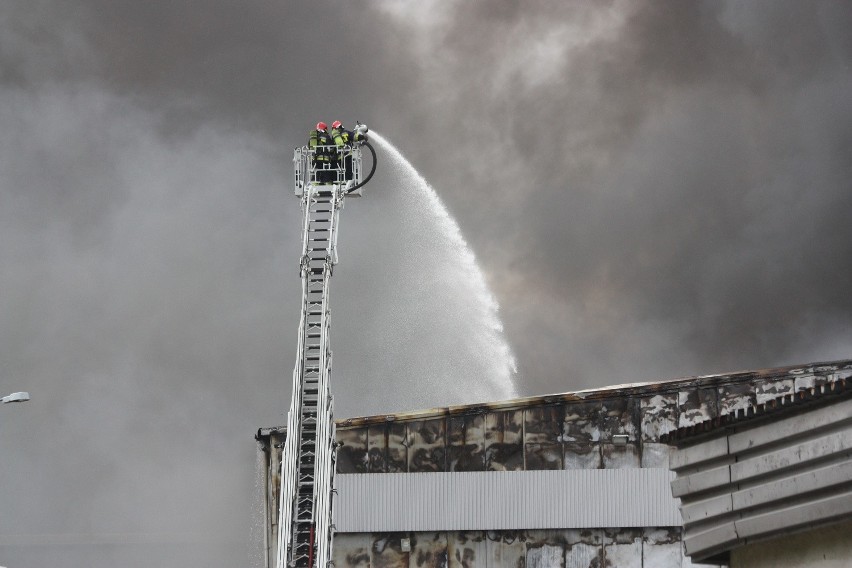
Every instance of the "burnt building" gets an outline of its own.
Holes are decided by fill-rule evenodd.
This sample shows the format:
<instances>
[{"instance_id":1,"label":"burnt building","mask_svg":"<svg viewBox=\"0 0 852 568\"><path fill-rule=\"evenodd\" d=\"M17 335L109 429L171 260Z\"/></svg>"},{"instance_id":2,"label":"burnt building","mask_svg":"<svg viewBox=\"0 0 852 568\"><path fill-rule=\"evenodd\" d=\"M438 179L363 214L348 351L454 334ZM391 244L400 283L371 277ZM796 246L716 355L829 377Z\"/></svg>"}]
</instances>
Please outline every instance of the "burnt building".
<instances>
[{"instance_id":1,"label":"burnt building","mask_svg":"<svg viewBox=\"0 0 852 568\"><path fill-rule=\"evenodd\" d=\"M693 425L683 427L663 437L678 446L670 458L670 465L678 476L672 483L673 495L681 499L685 549L691 558L709 562L727 563L733 568L778 568L803 566L829 568L852 566L852 542L848 537L852 522L852 380L840 375L836 380L787 394Z\"/></svg>"},{"instance_id":2,"label":"burnt building","mask_svg":"<svg viewBox=\"0 0 852 568\"><path fill-rule=\"evenodd\" d=\"M337 568L358 567L596 567L676 568L695 565L684 547L684 532L679 500L672 495L672 483L678 480L670 468L672 433L704 428L722 418L785 397L835 384L852 377L852 360L626 385L482 404L337 420L334 564ZM286 432L277 428L260 429L257 438L266 463L266 538L270 551L276 541L280 451ZM727 557L712 557L715 566L727 562Z\"/></svg>"}]
</instances>

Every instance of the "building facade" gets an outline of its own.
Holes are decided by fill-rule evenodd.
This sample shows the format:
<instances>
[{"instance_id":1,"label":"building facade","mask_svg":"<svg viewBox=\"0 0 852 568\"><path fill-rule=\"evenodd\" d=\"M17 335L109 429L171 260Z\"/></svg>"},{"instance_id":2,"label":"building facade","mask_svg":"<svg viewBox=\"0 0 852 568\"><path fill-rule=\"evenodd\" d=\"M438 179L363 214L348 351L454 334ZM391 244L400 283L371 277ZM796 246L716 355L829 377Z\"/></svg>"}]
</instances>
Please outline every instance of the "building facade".
<instances>
[{"instance_id":1,"label":"building facade","mask_svg":"<svg viewBox=\"0 0 852 568\"><path fill-rule=\"evenodd\" d=\"M828 363L628 385L499 402L340 420L337 424L337 495L335 499L334 566L341 567L506 566L680 568L694 565L683 549L683 534L678 503L668 486L675 477L668 467L672 448L662 440L664 436L764 402L852 376L852 360ZM277 532L277 488L283 430L261 428L257 437L266 464L267 540L273 543Z\"/></svg>"},{"instance_id":2,"label":"building facade","mask_svg":"<svg viewBox=\"0 0 852 568\"><path fill-rule=\"evenodd\" d=\"M822 568L852 565L852 548L848 536L852 514L852 380L840 377L834 381L780 397L703 423L678 429L665 437L678 446L669 463L678 476L672 483L673 495L680 498L686 552L693 559L730 563L731 568L749 568L769 566L810 566Z\"/></svg>"}]
</instances>

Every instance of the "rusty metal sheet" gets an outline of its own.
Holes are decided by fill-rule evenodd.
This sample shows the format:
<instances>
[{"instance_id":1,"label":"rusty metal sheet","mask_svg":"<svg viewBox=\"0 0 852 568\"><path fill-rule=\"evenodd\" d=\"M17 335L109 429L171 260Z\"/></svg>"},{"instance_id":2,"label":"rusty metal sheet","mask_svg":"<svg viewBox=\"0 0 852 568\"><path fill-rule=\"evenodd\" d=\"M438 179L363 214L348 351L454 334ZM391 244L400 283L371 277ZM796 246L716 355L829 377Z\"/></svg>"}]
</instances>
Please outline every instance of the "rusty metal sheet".
<instances>
[{"instance_id":1,"label":"rusty metal sheet","mask_svg":"<svg viewBox=\"0 0 852 568\"><path fill-rule=\"evenodd\" d=\"M441 472L446 471L446 454L445 423L444 419L436 419L413 422L408 425L409 455L408 472Z\"/></svg>"},{"instance_id":2,"label":"rusty metal sheet","mask_svg":"<svg viewBox=\"0 0 852 568\"><path fill-rule=\"evenodd\" d=\"M538 530L522 531L386 533L337 534L335 538L335 567L340 568L382 566L390 567L405 566L404 561L408 560L407 568L447 568L451 566L517 568L547 567L588 568L639 566L646 568L680 568L693 565L683 553L679 527L637 529ZM401 538L409 538L411 553L402 552Z\"/></svg>"},{"instance_id":3,"label":"rusty metal sheet","mask_svg":"<svg viewBox=\"0 0 852 568\"><path fill-rule=\"evenodd\" d=\"M642 568L642 551L643 537L641 529L604 529L604 547L605 566L616 568Z\"/></svg>"},{"instance_id":4,"label":"rusty metal sheet","mask_svg":"<svg viewBox=\"0 0 852 568\"><path fill-rule=\"evenodd\" d=\"M600 545L595 545L583 543L577 543L566 547L565 556L565 568L597 568L603 565L603 547Z\"/></svg>"},{"instance_id":5,"label":"rusty metal sheet","mask_svg":"<svg viewBox=\"0 0 852 568\"><path fill-rule=\"evenodd\" d=\"M368 473L384 473L387 469L387 457L386 424L379 424L370 426L367 433L368 447Z\"/></svg>"},{"instance_id":6,"label":"rusty metal sheet","mask_svg":"<svg viewBox=\"0 0 852 568\"><path fill-rule=\"evenodd\" d=\"M485 467L485 414L453 417L448 418L448 471L483 471Z\"/></svg>"},{"instance_id":7,"label":"rusty metal sheet","mask_svg":"<svg viewBox=\"0 0 852 568\"><path fill-rule=\"evenodd\" d=\"M567 534L565 530L561 529L534 529L525 531L526 548L528 549L544 545L559 546L565 546Z\"/></svg>"},{"instance_id":8,"label":"rusty metal sheet","mask_svg":"<svg viewBox=\"0 0 852 568\"><path fill-rule=\"evenodd\" d=\"M387 429L387 473L395 473L406 472L408 467L408 438L407 425L403 423L397 423L393 422L388 424Z\"/></svg>"},{"instance_id":9,"label":"rusty metal sheet","mask_svg":"<svg viewBox=\"0 0 852 568\"><path fill-rule=\"evenodd\" d=\"M768 401L776 399L794 392L795 382L792 377L787 379L764 380L756 381L754 385L756 400L756 404L763 404Z\"/></svg>"},{"instance_id":10,"label":"rusty metal sheet","mask_svg":"<svg viewBox=\"0 0 852 568\"><path fill-rule=\"evenodd\" d=\"M669 469L669 459L673 451L673 447L666 444L646 442L642 444L641 451L641 468L658 468Z\"/></svg>"},{"instance_id":11,"label":"rusty metal sheet","mask_svg":"<svg viewBox=\"0 0 852 568\"><path fill-rule=\"evenodd\" d=\"M640 453L637 445L633 444L628 444L623 446L619 446L611 444L601 444L602 463L604 469L617 469L640 468Z\"/></svg>"},{"instance_id":12,"label":"rusty metal sheet","mask_svg":"<svg viewBox=\"0 0 852 568\"><path fill-rule=\"evenodd\" d=\"M487 566L493 567L524 568L526 553L525 535L524 531L490 531L486 533L488 548L488 559Z\"/></svg>"},{"instance_id":13,"label":"rusty metal sheet","mask_svg":"<svg viewBox=\"0 0 852 568\"><path fill-rule=\"evenodd\" d=\"M603 548L603 532L599 529L587 529L585 530L566 530L565 563L565 568L599 568L604 565Z\"/></svg>"},{"instance_id":14,"label":"rusty metal sheet","mask_svg":"<svg viewBox=\"0 0 852 568\"><path fill-rule=\"evenodd\" d=\"M564 417L564 406L550 406L530 408L524 411L524 444L551 444L561 442Z\"/></svg>"},{"instance_id":15,"label":"rusty metal sheet","mask_svg":"<svg viewBox=\"0 0 852 568\"><path fill-rule=\"evenodd\" d=\"M541 470L556 470L563 469L563 448L561 444L555 443L545 443L541 444L526 444L525 451L526 462L525 467L526 471Z\"/></svg>"},{"instance_id":16,"label":"rusty metal sheet","mask_svg":"<svg viewBox=\"0 0 852 568\"><path fill-rule=\"evenodd\" d=\"M816 383L815 378L813 374L801 374L795 376L794 381L794 392L798 392L803 390L810 389L814 387Z\"/></svg>"},{"instance_id":17,"label":"rusty metal sheet","mask_svg":"<svg viewBox=\"0 0 852 568\"><path fill-rule=\"evenodd\" d=\"M644 530L644 538L642 550L643 566L647 568L681 568L683 560L682 555L682 548L679 528L672 527L668 528L648 528Z\"/></svg>"},{"instance_id":18,"label":"rusty metal sheet","mask_svg":"<svg viewBox=\"0 0 852 568\"><path fill-rule=\"evenodd\" d=\"M348 474L351 473L366 473L368 468L367 447L367 433L365 429L352 429L337 432L337 441L342 444L338 450L336 466L338 473Z\"/></svg>"},{"instance_id":19,"label":"rusty metal sheet","mask_svg":"<svg viewBox=\"0 0 852 568\"><path fill-rule=\"evenodd\" d=\"M524 460L522 440L523 436L523 411L507 411L485 415L485 446L486 470L493 471L513 471L524 470Z\"/></svg>"},{"instance_id":20,"label":"rusty metal sheet","mask_svg":"<svg viewBox=\"0 0 852 568\"><path fill-rule=\"evenodd\" d=\"M632 397L623 397L625 398L607 399L602 401L600 427L602 439L607 440L616 434L625 434L629 436L630 440L636 440L636 433L639 428L639 407L637 399Z\"/></svg>"},{"instance_id":21,"label":"rusty metal sheet","mask_svg":"<svg viewBox=\"0 0 852 568\"><path fill-rule=\"evenodd\" d=\"M831 367L826 367L824 368L816 368L814 375L814 382L813 386L818 387L826 384L834 380L835 380L836 373L832 372L835 370Z\"/></svg>"},{"instance_id":22,"label":"rusty metal sheet","mask_svg":"<svg viewBox=\"0 0 852 568\"><path fill-rule=\"evenodd\" d=\"M530 568L535 567L539 568L552 567L556 568L564 566L565 535L565 531L561 530L530 530L526 532L526 549L525 564L526 568Z\"/></svg>"},{"instance_id":23,"label":"rusty metal sheet","mask_svg":"<svg viewBox=\"0 0 852 568\"><path fill-rule=\"evenodd\" d=\"M447 568L448 562L448 544L446 532L422 532L411 534L411 552L409 556L409 568Z\"/></svg>"},{"instance_id":24,"label":"rusty metal sheet","mask_svg":"<svg viewBox=\"0 0 852 568\"><path fill-rule=\"evenodd\" d=\"M600 469L602 466L602 458L599 443L587 444L574 444L566 443L564 446L564 469Z\"/></svg>"},{"instance_id":25,"label":"rusty metal sheet","mask_svg":"<svg viewBox=\"0 0 852 568\"><path fill-rule=\"evenodd\" d=\"M680 543L681 539L682 527L651 527L644 529L644 542L651 545Z\"/></svg>"},{"instance_id":26,"label":"rusty metal sheet","mask_svg":"<svg viewBox=\"0 0 852 568\"><path fill-rule=\"evenodd\" d=\"M654 442L659 441L661 435L677 429L678 425L678 397L676 393L668 393L666 394L658 394L651 397L645 397L640 400L641 426L641 441L646 442Z\"/></svg>"},{"instance_id":27,"label":"rusty metal sheet","mask_svg":"<svg viewBox=\"0 0 852 568\"><path fill-rule=\"evenodd\" d=\"M718 393L719 415L726 415L741 409L745 409L756 404L756 398L754 390L754 386L750 383L741 383L735 384L725 385L718 387Z\"/></svg>"},{"instance_id":28,"label":"rusty metal sheet","mask_svg":"<svg viewBox=\"0 0 852 568\"><path fill-rule=\"evenodd\" d=\"M370 568L370 552L372 544L372 539L370 533L342 534L339 533L334 536L333 557L334 565L340 568Z\"/></svg>"},{"instance_id":29,"label":"rusty metal sheet","mask_svg":"<svg viewBox=\"0 0 852 568\"><path fill-rule=\"evenodd\" d=\"M717 395L716 390L711 388L696 388L678 392L679 428L693 425L718 416Z\"/></svg>"},{"instance_id":30,"label":"rusty metal sheet","mask_svg":"<svg viewBox=\"0 0 852 568\"><path fill-rule=\"evenodd\" d=\"M370 551L370 568L408 568L409 564L409 557L410 553L402 551L401 538L408 538L408 533L380 533L372 535L372 545Z\"/></svg>"},{"instance_id":31,"label":"rusty metal sheet","mask_svg":"<svg viewBox=\"0 0 852 568\"><path fill-rule=\"evenodd\" d=\"M591 402L570 403L566 405L564 411L563 434L562 438L564 442L578 444L591 444L600 440L600 417L602 405L599 401Z\"/></svg>"},{"instance_id":32,"label":"rusty metal sheet","mask_svg":"<svg viewBox=\"0 0 852 568\"><path fill-rule=\"evenodd\" d=\"M525 566L527 568L562 568L564 565L564 550L563 546L557 545L544 544L536 546L530 546L528 542Z\"/></svg>"},{"instance_id":33,"label":"rusty metal sheet","mask_svg":"<svg viewBox=\"0 0 852 568\"><path fill-rule=\"evenodd\" d=\"M448 534L448 568L475 568L484 567L488 556L487 551L488 546L486 537L484 531L473 531L469 532L454 532Z\"/></svg>"}]
</instances>

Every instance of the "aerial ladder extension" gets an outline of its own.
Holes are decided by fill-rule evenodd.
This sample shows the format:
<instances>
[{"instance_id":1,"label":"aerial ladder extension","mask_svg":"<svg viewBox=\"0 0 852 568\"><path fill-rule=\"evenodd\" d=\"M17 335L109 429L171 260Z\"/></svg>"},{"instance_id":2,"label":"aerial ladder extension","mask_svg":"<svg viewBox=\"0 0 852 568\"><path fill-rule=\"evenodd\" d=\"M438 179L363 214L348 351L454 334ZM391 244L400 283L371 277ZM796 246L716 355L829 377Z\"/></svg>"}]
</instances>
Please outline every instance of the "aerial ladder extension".
<instances>
[{"instance_id":1,"label":"aerial ladder extension","mask_svg":"<svg viewBox=\"0 0 852 568\"><path fill-rule=\"evenodd\" d=\"M337 262L337 245L339 214L346 196L360 196L362 187L369 181L375 171L376 161L375 150L364 140L350 147L302 147L294 150L295 194L300 197L303 216L302 249L300 272L302 283L302 304L297 356L293 377L292 396L282 457L276 568L325 568L330 564L333 534L332 513L336 445L332 398L329 385L332 365L332 354L329 341L329 286L333 267ZM372 154L372 168L365 178L362 169L362 153L365 146ZM323 161L315 159L317 152L335 156L335 160ZM360 133L366 134L366 127L359 124Z\"/></svg>"}]
</instances>

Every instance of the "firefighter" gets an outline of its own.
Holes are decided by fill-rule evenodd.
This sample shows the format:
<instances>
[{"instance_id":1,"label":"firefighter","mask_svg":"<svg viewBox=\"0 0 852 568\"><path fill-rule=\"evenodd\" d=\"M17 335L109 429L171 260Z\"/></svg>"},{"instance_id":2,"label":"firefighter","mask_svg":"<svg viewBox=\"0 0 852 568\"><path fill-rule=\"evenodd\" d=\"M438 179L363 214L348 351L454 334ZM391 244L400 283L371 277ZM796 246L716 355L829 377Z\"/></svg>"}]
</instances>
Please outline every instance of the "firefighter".
<instances>
[{"instance_id":1,"label":"firefighter","mask_svg":"<svg viewBox=\"0 0 852 568\"><path fill-rule=\"evenodd\" d=\"M344 168L344 180L349 181L353 179L353 160L350 147L354 144L355 136L352 131L345 129L340 121L336 120L332 124L331 136L337 148L338 156L342 156Z\"/></svg>"},{"instance_id":2,"label":"firefighter","mask_svg":"<svg viewBox=\"0 0 852 568\"><path fill-rule=\"evenodd\" d=\"M314 152L314 156L312 166L316 172L315 177L316 182L322 184L333 183L335 180L335 172L332 168L334 164L336 152L332 140L327 131L327 125L323 122L318 122L315 130L311 130L309 146Z\"/></svg>"}]
</instances>

